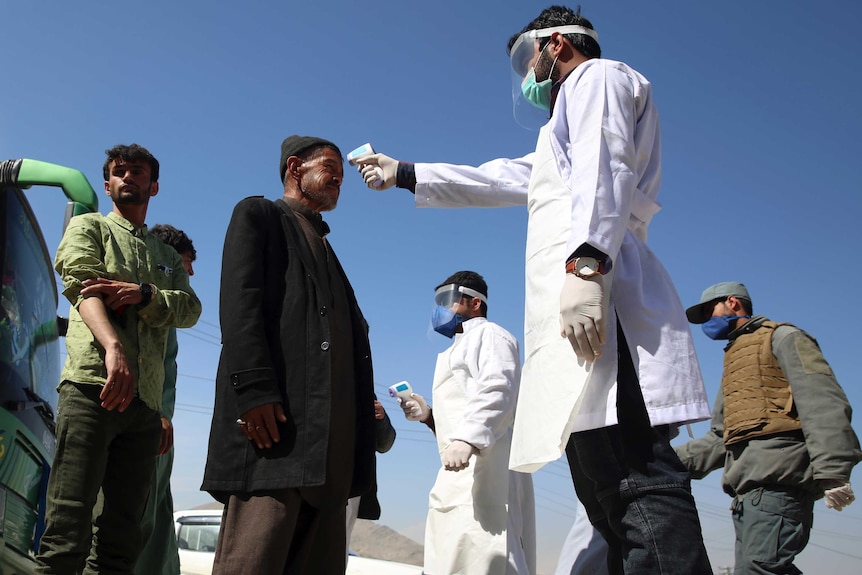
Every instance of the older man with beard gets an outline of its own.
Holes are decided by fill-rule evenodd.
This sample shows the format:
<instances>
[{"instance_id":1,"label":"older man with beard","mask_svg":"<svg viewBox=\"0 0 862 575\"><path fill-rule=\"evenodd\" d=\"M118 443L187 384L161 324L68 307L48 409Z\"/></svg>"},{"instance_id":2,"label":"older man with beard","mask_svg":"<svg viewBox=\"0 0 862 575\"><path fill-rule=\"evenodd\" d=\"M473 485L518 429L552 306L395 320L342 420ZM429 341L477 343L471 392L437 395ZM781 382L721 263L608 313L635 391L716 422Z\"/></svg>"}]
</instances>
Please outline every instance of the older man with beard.
<instances>
[{"instance_id":1,"label":"older man with beard","mask_svg":"<svg viewBox=\"0 0 862 575\"><path fill-rule=\"evenodd\" d=\"M244 199L236 206L226 236L222 267L220 314L223 345L216 382L216 395L203 488L226 505L215 557L213 575L343 574L345 569L345 509L348 498L369 491L374 475L374 398L368 327L350 285L326 237L329 230L320 213L336 208L343 176L343 159L334 143L317 137L290 136L282 143L280 173L284 188L283 198L273 201L259 196Z\"/></svg>"}]
</instances>

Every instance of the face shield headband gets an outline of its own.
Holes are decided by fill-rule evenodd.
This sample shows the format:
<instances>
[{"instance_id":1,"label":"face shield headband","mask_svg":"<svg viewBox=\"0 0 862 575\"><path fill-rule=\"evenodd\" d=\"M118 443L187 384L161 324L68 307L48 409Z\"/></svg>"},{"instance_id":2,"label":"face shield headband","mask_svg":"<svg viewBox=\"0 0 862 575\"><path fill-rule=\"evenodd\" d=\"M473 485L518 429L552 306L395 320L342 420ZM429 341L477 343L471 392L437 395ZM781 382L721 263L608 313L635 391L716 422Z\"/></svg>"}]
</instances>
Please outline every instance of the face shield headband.
<instances>
[{"instance_id":1,"label":"face shield headband","mask_svg":"<svg viewBox=\"0 0 862 575\"><path fill-rule=\"evenodd\" d=\"M536 43L539 39L548 38L555 33L565 34L583 34L592 38L598 43L598 35L594 30L578 25L568 25L535 30L530 30L525 32L520 35L513 45L510 54L512 69L520 78L524 78L532 67L531 62L536 53Z\"/></svg>"},{"instance_id":2,"label":"face shield headband","mask_svg":"<svg viewBox=\"0 0 862 575\"><path fill-rule=\"evenodd\" d=\"M459 302L461 297L465 296L478 298L487 304L487 297L477 291L467 287L461 286L457 284L449 284L438 288L435 292L435 305L449 309Z\"/></svg>"}]
</instances>

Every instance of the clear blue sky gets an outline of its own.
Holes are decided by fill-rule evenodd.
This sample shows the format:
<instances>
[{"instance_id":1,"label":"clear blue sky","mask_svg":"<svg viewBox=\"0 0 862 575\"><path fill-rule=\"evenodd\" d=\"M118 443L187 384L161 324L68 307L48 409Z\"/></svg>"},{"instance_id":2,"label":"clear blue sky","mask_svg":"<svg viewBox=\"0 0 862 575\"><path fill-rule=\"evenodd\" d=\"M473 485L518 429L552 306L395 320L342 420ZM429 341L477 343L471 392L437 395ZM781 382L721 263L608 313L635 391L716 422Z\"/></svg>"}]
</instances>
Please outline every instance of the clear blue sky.
<instances>
[{"instance_id":1,"label":"clear blue sky","mask_svg":"<svg viewBox=\"0 0 862 575\"><path fill-rule=\"evenodd\" d=\"M234 203L251 194L277 199L282 192L276 169L281 139L292 133L323 136L339 143L344 153L367 141L396 159L476 164L498 157L518 157L534 149L535 135L513 122L506 40L549 4L530 0L311 2L135 2L4 2L4 88L0 96L0 159L28 157L80 168L100 192L103 151L116 143L139 142L162 161L161 192L150 204L148 223L173 223L193 237L199 254L193 284L205 306L199 325L180 333L174 496L179 509L208 501L198 489L203 471L218 352L218 290L224 234ZM669 270L685 305L695 302L705 286L726 279L746 282L757 312L808 329L817 338L855 407L862 405L857 376L859 249L862 245L860 164L862 120L859 110L862 4L851 0L727 2L584 0L583 13L597 28L605 57L628 62L652 81L663 128L663 210L652 220L650 244ZM371 329L378 397L390 384L405 378L428 397L435 356L447 342L426 334L434 286L456 269L476 269L490 284L490 317L522 339L525 212L520 209L417 210L408 191L371 192L354 173L348 173L338 209L325 217L333 229L330 239L352 282ZM427 496L439 463L431 434L420 425L407 422L389 397L382 398L400 434L392 451L378 458L382 522L421 540ZM798 563L807 572L856 573L862 556L862 502L838 514L817 503L813 538ZM558 461L536 475L540 567L550 572L570 522L574 496L565 464ZM717 471L694 487L714 567L731 564L734 537ZM45 188L29 192L52 252L59 241L64 202ZM721 368L721 345L694 331L710 399L716 394ZM698 437L708 424L692 427Z\"/></svg>"}]
</instances>

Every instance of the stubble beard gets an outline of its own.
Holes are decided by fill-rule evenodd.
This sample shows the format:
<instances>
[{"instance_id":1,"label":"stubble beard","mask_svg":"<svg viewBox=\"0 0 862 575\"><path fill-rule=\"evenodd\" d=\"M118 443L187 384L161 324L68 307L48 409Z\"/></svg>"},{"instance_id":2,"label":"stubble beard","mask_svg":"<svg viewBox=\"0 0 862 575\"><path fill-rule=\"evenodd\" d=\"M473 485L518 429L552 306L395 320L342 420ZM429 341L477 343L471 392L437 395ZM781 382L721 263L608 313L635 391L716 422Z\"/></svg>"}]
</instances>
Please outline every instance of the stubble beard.
<instances>
[{"instance_id":1,"label":"stubble beard","mask_svg":"<svg viewBox=\"0 0 862 575\"><path fill-rule=\"evenodd\" d=\"M338 198L337 194L333 195L328 192L328 187L323 178L317 177L311 173L309 180L312 185L310 188L304 185L302 181L299 182L299 187L302 195L318 207L318 212L330 211L336 208Z\"/></svg>"},{"instance_id":2,"label":"stubble beard","mask_svg":"<svg viewBox=\"0 0 862 575\"><path fill-rule=\"evenodd\" d=\"M537 82L542 82L552 77L554 69L553 64L553 59L547 51L543 51L534 67L535 78ZM553 83L557 81L552 78Z\"/></svg>"},{"instance_id":3,"label":"stubble beard","mask_svg":"<svg viewBox=\"0 0 862 575\"><path fill-rule=\"evenodd\" d=\"M135 188L134 191L125 191L117 190L112 196L113 202L118 205L142 205L146 203L153 184L149 184L145 191L139 188Z\"/></svg>"},{"instance_id":4,"label":"stubble beard","mask_svg":"<svg viewBox=\"0 0 862 575\"><path fill-rule=\"evenodd\" d=\"M315 205L319 206L318 212L331 211L337 206L337 199L328 194L325 190L309 190L304 187L300 187L303 196L314 202Z\"/></svg>"}]
</instances>

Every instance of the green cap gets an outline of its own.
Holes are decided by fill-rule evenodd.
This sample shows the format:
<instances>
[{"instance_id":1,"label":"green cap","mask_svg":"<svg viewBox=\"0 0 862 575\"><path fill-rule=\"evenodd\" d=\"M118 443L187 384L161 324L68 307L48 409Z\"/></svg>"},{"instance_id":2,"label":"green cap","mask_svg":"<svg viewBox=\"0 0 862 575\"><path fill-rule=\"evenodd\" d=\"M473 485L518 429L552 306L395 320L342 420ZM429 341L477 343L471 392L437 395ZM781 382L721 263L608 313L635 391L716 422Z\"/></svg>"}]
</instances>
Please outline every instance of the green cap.
<instances>
[{"instance_id":1,"label":"green cap","mask_svg":"<svg viewBox=\"0 0 862 575\"><path fill-rule=\"evenodd\" d=\"M689 322L693 324L701 324L706 321L703 315L703 305L713 301L723 299L729 296L733 296L745 299L751 302L751 298L746 287L741 282L723 282L711 286L704 290L699 302L686 310L686 315Z\"/></svg>"}]
</instances>

